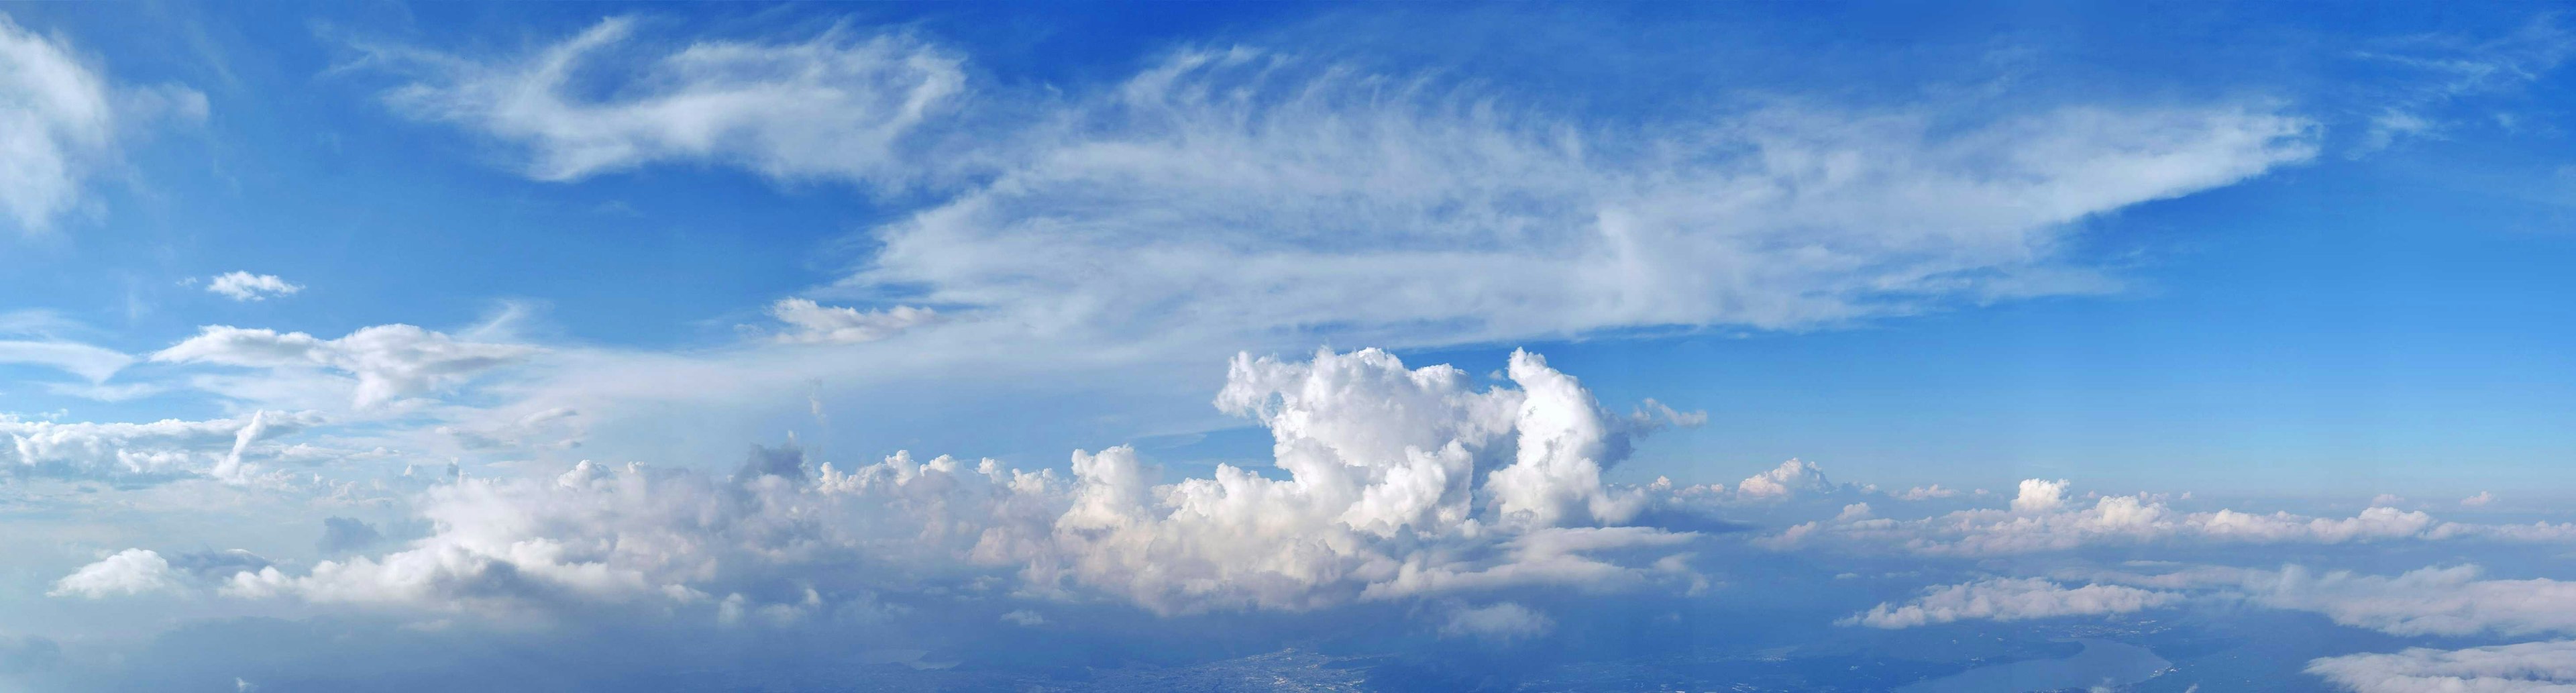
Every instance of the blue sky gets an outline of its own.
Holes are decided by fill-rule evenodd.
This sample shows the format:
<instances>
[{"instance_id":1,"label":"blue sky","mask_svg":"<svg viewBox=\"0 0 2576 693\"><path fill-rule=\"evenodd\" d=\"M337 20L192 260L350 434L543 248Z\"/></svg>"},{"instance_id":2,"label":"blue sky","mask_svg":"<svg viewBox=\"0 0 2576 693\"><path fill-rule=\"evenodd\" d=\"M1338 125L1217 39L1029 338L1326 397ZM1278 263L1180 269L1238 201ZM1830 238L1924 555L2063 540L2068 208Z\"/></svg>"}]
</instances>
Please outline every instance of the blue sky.
<instances>
[{"instance_id":1,"label":"blue sky","mask_svg":"<svg viewBox=\"0 0 2576 693\"><path fill-rule=\"evenodd\" d=\"M2481 520L2556 527L2576 489L2570 421L2576 140L2566 131L2568 20L2533 6L2372 4L2317 17L2294 5L1420 5L115 4L8 6L0 38L0 279L0 508L27 529L1 541L0 618L1 636L71 642L71 661L103 661L209 618L413 619L471 623L511 602L344 572L357 563L571 575L532 601L616 592L581 570L621 571L730 626L770 606L789 630L810 605L931 593L890 576L1008 586L972 608L1124 623L1141 641L1252 617L1284 630L1405 617L1432 641L1513 645L1584 629L1565 604L1362 577L1375 563L1500 551L1582 528L1628 559L1725 534L1696 560L1585 562L1589 575L1688 603L1744 567L1707 557L1844 537L1836 559L1899 564L1954 538L1933 529L1903 557L1872 554L1871 511L2055 513L2057 493L2024 481L2074 480L2067 512L2113 493L2171 511L2366 519L2378 509L2438 515L2391 537L2506 536ZM871 577L836 593L795 565L752 576L672 568L706 556L537 559L524 548L651 534L597 513L494 526L588 503L545 495L578 488L764 510L810 492L872 530L834 535ZM1193 547L1187 495L1204 485L1210 506L1325 523L1260 529L1358 552L1295 592L1222 550L1153 561L1204 561L1212 582L1168 592L1109 544L1062 544L1114 525ZM918 564L887 556L877 529L926 500L828 480L897 453L958 458L996 537L1033 512L1048 531ZM2238 560L2228 585L2297 612L2296 575ZM1394 472L1455 440L1461 466L1412 497ZM2357 550L2316 563L2396 575L2432 559ZM1018 638L1010 632L924 634L944 656ZM2052 564L1958 584L2006 591L2078 568ZM980 458L1069 484L1041 492L974 469ZM362 522L371 539L314 544L324 517ZM785 443L805 462L763 472L742 451ZM2117 614L2206 594L2102 577L2104 589L2174 589ZM1300 439L1337 451L1337 465L1299 467ZM586 601L569 620L641 618ZM1130 452L1153 483L1117 490ZM633 462L631 482L574 482Z\"/></svg>"}]
</instances>

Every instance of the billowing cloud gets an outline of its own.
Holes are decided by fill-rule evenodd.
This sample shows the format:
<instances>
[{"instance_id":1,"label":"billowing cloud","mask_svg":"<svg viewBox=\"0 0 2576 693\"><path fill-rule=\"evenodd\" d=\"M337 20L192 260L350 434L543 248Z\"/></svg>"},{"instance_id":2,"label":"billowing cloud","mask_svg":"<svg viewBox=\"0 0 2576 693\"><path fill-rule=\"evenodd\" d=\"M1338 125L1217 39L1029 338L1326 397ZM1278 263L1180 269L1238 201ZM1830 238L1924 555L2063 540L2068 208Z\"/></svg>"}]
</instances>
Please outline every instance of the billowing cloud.
<instances>
[{"instance_id":1,"label":"billowing cloud","mask_svg":"<svg viewBox=\"0 0 2576 693\"><path fill-rule=\"evenodd\" d=\"M441 333L409 325L395 324L363 328L338 339L324 340L305 333L218 326L205 326L199 334L152 355L154 362L203 363L268 369L337 371L354 377L353 403L361 408L455 386L481 372L522 360L541 351L526 345L462 341Z\"/></svg>"},{"instance_id":2,"label":"billowing cloud","mask_svg":"<svg viewBox=\"0 0 2576 693\"><path fill-rule=\"evenodd\" d=\"M874 341L938 319L937 311L910 306L897 306L882 310L862 311L846 307L824 306L808 299L789 298L773 303L769 309L771 315L793 329L775 335L780 342L841 344Z\"/></svg>"},{"instance_id":3,"label":"billowing cloud","mask_svg":"<svg viewBox=\"0 0 2576 693\"><path fill-rule=\"evenodd\" d=\"M146 549L126 549L82 568L56 581L48 594L52 596L78 596L96 599L113 596L126 596L178 590L181 586L179 575L159 553Z\"/></svg>"},{"instance_id":4,"label":"billowing cloud","mask_svg":"<svg viewBox=\"0 0 2576 693\"><path fill-rule=\"evenodd\" d=\"M1813 463L1792 459L1775 468L1745 479L1737 487L1738 496L1749 498L1776 499L1802 493L1827 493L1835 489Z\"/></svg>"},{"instance_id":5,"label":"billowing cloud","mask_svg":"<svg viewBox=\"0 0 2576 693\"><path fill-rule=\"evenodd\" d=\"M2093 584L2070 588L2047 580L2035 578L1997 578L1975 582L1930 588L1919 598L1901 605L1883 603L1843 620L1842 624L1897 629L1972 619L2007 621L2073 616L2122 614L2181 601L2182 594L2115 585Z\"/></svg>"},{"instance_id":6,"label":"billowing cloud","mask_svg":"<svg viewBox=\"0 0 2576 693\"><path fill-rule=\"evenodd\" d=\"M236 301L258 301L273 297L289 296L301 291L306 287L286 281L275 275L257 275L244 271L236 271L207 279L205 285L207 291L221 295Z\"/></svg>"},{"instance_id":7,"label":"billowing cloud","mask_svg":"<svg viewBox=\"0 0 2576 693\"><path fill-rule=\"evenodd\" d=\"M2576 690L2576 641L2561 640L2448 650L2414 647L2395 653L2367 653L2319 658L2309 662L2306 671L2354 693L2419 693L2429 691L2454 691L2462 693L2566 693Z\"/></svg>"},{"instance_id":8,"label":"billowing cloud","mask_svg":"<svg viewBox=\"0 0 2576 693\"><path fill-rule=\"evenodd\" d=\"M1644 496L1603 483L1598 474L1626 454L1628 433L1578 383L1531 354L1517 354L1508 373L1517 387L1476 388L1468 375L1446 365L1411 369L1384 352L1366 350L1296 362L1239 356L1217 404L1272 428L1279 478L1221 464L1211 476L1161 484L1129 447L1073 453L1070 477L942 457L924 463L902 454L845 473L828 464L812 470L795 447L759 451L729 480L692 472L582 463L554 480L463 479L431 488L420 506L437 531L392 554L323 561L300 573L270 566L233 575L224 594L500 613L567 602L693 605L730 612L828 610L876 590L919 589L888 577L1017 575L1020 592L1036 595L1108 594L1163 614L1242 609L1303 610L1351 602L1469 594L1534 584L1589 591L1705 587L1681 547L1695 535L1619 524L1638 511ZM838 585L811 581L817 565L878 565ZM794 579L808 588L763 598L760 587Z\"/></svg>"},{"instance_id":9,"label":"billowing cloud","mask_svg":"<svg viewBox=\"0 0 2576 693\"><path fill-rule=\"evenodd\" d=\"M385 96L395 111L415 118L455 123L526 151L528 176L544 180L570 180L666 161L707 161L736 166L781 179L841 178L897 186L919 176L921 162L904 156L917 129L957 106L966 89L962 58L903 34L868 34L840 26L799 42L698 41L682 46L637 45L638 20L613 17L532 55L485 61L404 49L375 49L375 57L418 78ZM638 50L651 57L624 70L599 67ZM603 72L618 76L607 89L590 84Z\"/></svg>"}]
</instances>

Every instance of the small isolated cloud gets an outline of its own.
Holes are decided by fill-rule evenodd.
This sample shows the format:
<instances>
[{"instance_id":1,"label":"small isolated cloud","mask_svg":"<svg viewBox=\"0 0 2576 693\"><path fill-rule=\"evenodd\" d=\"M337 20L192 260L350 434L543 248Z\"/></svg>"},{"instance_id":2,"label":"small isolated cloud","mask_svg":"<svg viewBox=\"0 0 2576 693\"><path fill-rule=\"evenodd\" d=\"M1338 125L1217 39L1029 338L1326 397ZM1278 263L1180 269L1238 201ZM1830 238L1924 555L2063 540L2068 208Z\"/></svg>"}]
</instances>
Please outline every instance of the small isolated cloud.
<instances>
[{"instance_id":1,"label":"small isolated cloud","mask_svg":"<svg viewBox=\"0 0 2576 693\"><path fill-rule=\"evenodd\" d=\"M1049 622L1043 615L1031 610L1022 609L1008 612L1001 616L1000 620L1018 625L1034 627Z\"/></svg>"},{"instance_id":2,"label":"small isolated cloud","mask_svg":"<svg viewBox=\"0 0 2576 693\"><path fill-rule=\"evenodd\" d=\"M879 340L911 328L937 321L940 316L934 310L909 306L896 306L885 310L863 311L846 307L824 306L808 299L791 298L780 300L768 309L771 315L793 329L775 335L780 342L811 344L844 344Z\"/></svg>"},{"instance_id":3,"label":"small isolated cloud","mask_svg":"<svg viewBox=\"0 0 2576 693\"><path fill-rule=\"evenodd\" d=\"M2018 494L2011 502L2010 508L2016 513L2043 513L2057 510L2063 506L2069 482L2063 479L2052 481L2037 479L2027 479L2020 482Z\"/></svg>"},{"instance_id":4,"label":"small isolated cloud","mask_svg":"<svg viewBox=\"0 0 2576 693\"><path fill-rule=\"evenodd\" d=\"M159 553L147 549L127 549L85 566L55 582L48 595L58 597L74 596L96 599L114 596L127 596L179 590L181 586L178 574Z\"/></svg>"},{"instance_id":5,"label":"small isolated cloud","mask_svg":"<svg viewBox=\"0 0 2576 693\"><path fill-rule=\"evenodd\" d=\"M2395 494L2382 493L2377 495L2372 498L2370 504L2374 507L2390 507L2403 502L2404 498Z\"/></svg>"},{"instance_id":6,"label":"small isolated cloud","mask_svg":"<svg viewBox=\"0 0 2576 693\"><path fill-rule=\"evenodd\" d=\"M1738 495L1748 498L1770 499L1785 498L1800 493L1823 493L1833 491L1833 486L1813 463L1792 459L1775 468L1745 479L1737 486Z\"/></svg>"},{"instance_id":7,"label":"small isolated cloud","mask_svg":"<svg viewBox=\"0 0 2576 693\"><path fill-rule=\"evenodd\" d=\"M1999 579L1929 588L1923 596L1907 604L1882 603L1862 613L1843 619L1840 624L1896 629L1974 619L2009 621L2067 616L2121 614L2169 604L2183 598L2182 594L2095 583L2071 589L2047 580L2034 578Z\"/></svg>"},{"instance_id":8,"label":"small isolated cloud","mask_svg":"<svg viewBox=\"0 0 2576 693\"><path fill-rule=\"evenodd\" d=\"M237 271L209 278L205 284L206 290L240 302L259 301L272 297L281 297L295 294L303 290L304 286L288 282L275 275L255 275L245 271Z\"/></svg>"},{"instance_id":9,"label":"small isolated cloud","mask_svg":"<svg viewBox=\"0 0 2576 693\"><path fill-rule=\"evenodd\" d=\"M1915 487L1902 492L1892 494L1892 497L1902 500L1913 501L1948 498L1960 495L1956 489L1946 488L1937 483L1929 486Z\"/></svg>"},{"instance_id":10,"label":"small isolated cloud","mask_svg":"<svg viewBox=\"0 0 2576 693\"><path fill-rule=\"evenodd\" d=\"M2485 506L2491 503L2495 500L2495 496L2489 492L2481 491L2479 493L2461 500L2460 504L2464 506L2473 507Z\"/></svg>"},{"instance_id":11,"label":"small isolated cloud","mask_svg":"<svg viewBox=\"0 0 2576 693\"><path fill-rule=\"evenodd\" d=\"M2576 641L2561 640L2448 650L2413 647L2400 652L2345 655L2312 659L2305 670L2354 693L2420 693L2430 691L2449 691L2487 693L2561 693L2576 689Z\"/></svg>"},{"instance_id":12,"label":"small isolated cloud","mask_svg":"<svg viewBox=\"0 0 2576 693\"><path fill-rule=\"evenodd\" d=\"M1497 643L1508 643L1540 637L1551 631L1555 625L1552 619L1543 614L1513 602L1501 602L1489 606L1461 609L1453 613L1438 630L1442 637L1466 637Z\"/></svg>"}]
</instances>

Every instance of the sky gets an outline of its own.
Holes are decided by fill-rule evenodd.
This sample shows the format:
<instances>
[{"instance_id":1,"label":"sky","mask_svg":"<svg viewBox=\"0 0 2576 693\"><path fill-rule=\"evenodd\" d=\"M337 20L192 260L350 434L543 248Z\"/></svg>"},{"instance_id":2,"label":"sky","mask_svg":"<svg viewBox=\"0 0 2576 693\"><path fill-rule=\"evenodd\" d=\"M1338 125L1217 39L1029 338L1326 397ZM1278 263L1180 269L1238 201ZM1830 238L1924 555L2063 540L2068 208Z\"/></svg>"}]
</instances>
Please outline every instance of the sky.
<instances>
[{"instance_id":1,"label":"sky","mask_svg":"<svg viewBox=\"0 0 2576 693\"><path fill-rule=\"evenodd\" d=\"M2162 691L2243 674L2268 689L2405 690L2446 681L2528 691L2568 685L2576 621L2499 605L2572 599L2576 373L2576 248L2569 20L2539 5L2361 4L2321 17L2290 4L1425 4L211 4L113 2L0 6L0 436L0 690L737 689L1135 687L1213 666L1366 672L1375 689L1537 686L1580 662L1842 657L1919 663L1833 684L1856 690L1956 674L2163 613L2206 635L2278 618L2327 634L2282 670L2245 673L2127 630L2179 672L2110 685ZM1966 655L1926 644L1967 628L2026 649Z\"/></svg>"}]
</instances>

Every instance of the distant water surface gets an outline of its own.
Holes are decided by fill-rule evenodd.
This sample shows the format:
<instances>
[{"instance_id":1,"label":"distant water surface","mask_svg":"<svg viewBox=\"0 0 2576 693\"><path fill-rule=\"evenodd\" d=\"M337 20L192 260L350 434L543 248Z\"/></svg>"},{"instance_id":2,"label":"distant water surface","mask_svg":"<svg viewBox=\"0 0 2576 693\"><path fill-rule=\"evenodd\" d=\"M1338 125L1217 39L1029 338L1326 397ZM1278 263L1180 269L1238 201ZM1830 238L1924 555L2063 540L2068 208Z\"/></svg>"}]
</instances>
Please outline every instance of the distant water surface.
<instances>
[{"instance_id":1,"label":"distant water surface","mask_svg":"<svg viewBox=\"0 0 2576 693\"><path fill-rule=\"evenodd\" d=\"M2077 654L2063 658L2022 661L1976 668L1942 678L1922 681L1895 689L1899 693L1986 693L2048 691L2104 685L2113 686L2132 684L2152 678L2171 667L2171 663L2144 647L2100 639L2078 639L2084 648Z\"/></svg>"}]
</instances>

